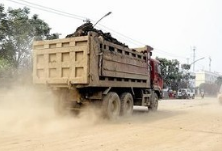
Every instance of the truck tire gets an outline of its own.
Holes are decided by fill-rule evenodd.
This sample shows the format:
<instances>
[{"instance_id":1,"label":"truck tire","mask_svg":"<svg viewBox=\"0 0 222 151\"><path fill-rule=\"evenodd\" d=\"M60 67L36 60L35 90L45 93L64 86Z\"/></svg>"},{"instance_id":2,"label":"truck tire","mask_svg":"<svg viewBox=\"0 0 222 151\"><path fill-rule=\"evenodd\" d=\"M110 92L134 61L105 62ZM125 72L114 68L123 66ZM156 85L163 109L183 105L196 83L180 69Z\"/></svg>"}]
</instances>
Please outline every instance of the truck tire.
<instances>
[{"instance_id":1,"label":"truck tire","mask_svg":"<svg viewBox=\"0 0 222 151\"><path fill-rule=\"evenodd\" d=\"M132 115L133 111L133 103L134 105L133 100L133 98L131 94L126 92L127 93L123 93L120 98L121 102L120 114L124 116L128 116Z\"/></svg>"},{"instance_id":2,"label":"truck tire","mask_svg":"<svg viewBox=\"0 0 222 151\"><path fill-rule=\"evenodd\" d=\"M117 118L120 114L120 99L117 93L113 92L109 92L103 99L103 112L106 118L113 119Z\"/></svg>"},{"instance_id":3,"label":"truck tire","mask_svg":"<svg viewBox=\"0 0 222 151\"><path fill-rule=\"evenodd\" d=\"M158 107L158 97L156 93L152 93L154 94L151 96L151 103L149 107L147 108L152 111L157 111Z\"/></svg>"}]
</instances>

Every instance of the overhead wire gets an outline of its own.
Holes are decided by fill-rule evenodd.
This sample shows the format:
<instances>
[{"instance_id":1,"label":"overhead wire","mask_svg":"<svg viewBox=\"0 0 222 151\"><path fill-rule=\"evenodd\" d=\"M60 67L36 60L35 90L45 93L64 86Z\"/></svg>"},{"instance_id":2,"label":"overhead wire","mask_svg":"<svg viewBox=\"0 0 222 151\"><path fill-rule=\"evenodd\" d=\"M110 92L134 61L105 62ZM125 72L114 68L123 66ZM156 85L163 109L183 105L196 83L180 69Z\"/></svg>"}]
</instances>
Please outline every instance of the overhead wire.
<instances>
[{"instance_id":1,"label":"overhead wire","mask_svg":"<svg viewBox=\"0 0 222 151\"><path fill-rule=\"evenodd\" d=\"M53 13L58 15L72 18L83 21L87 19L89 18L85 17L69 13L55 9L48 7L44 6L34 3L29 2L25 0L6 0L8 1L22 5L37 9L51 13ZM142 44L143 45L147 45L143 43L131 38L120 33L116 31L101 24L99 24L99 26L104 28L108 30L108 31L112 31L112 33L114 33L119 36L123 38L127 41L134 44L134 45L138 45L138 46ZM154 48L156 52L160 53L173 57L182 58L186 59L188 57L181 56L171 53L162 50L155 47ZM94 20L89 19L92 21ZM19 1L21 2L18 2Z\"/></svg>"},{"instance_id":2,"label":"overhead wire","mask_svg":"<svg viewBox=\"0 0 222 151\"><path fill-rule=\"evenodd\" d=\"M23 0L16 0L18 1L12 0L6 0L8 1L19 4L27 6L33 8L41 10L48 12L53 13L64 16L69 17L71 17L77 19L82 20L82 21L87 19L87 17L85 17L73 14L58 10L47 7L37 4L33 3ZM127 41L137 45L139 44L137 43L141 44L141 43L133 39L122 34L100 24L99 26L101 26L118 35L120 35L122 37L126 38ZM17 2L20 1L24 2L26 3ZM93 21L92 19L89 20ZM129 40L130 38L130 42Z\"/></svg>"},{"instance_id":3,"label":"overhead wire","mask_svg":"<svg viewBox=\"0 0 222 151\"><path fill-rule=\"evenodd\" d=\"M154 46L155 51L166 55L174 57L179 58L187 59L188 58L184 56L187 56L187 54L183 56L182 56L168 52L155 47Z\"/></svg>"},{"instance_id":4,"label":"overhead wire","mask_svg":"<svg viewBox=\"0 0 222 151\"><path fill-rule=\"evenodd\" d=\"M119 35L123 37L128 39L135 44L145 45L147 45L143 43L133 39L118 32L114 31L114 30L102 25L101 26L103 27L108 29L108 30L118 34ZM160 49L156 47L153 47L155 50L156 51L163 54L163 53L169 56L171 56L179 58L187 59L187 57L181 56L171 53L168 52Z\"/></svg>"},{"instance_id":5,"label":"overhead wire","mask_svg":"<svg viewBox=\"0 0 222 151\"><path fill-rule=\"evenodd\" d=\"M63 16L68 17L70 17L78 20L82 20L82 21L88 18L84 17L68 13L54 9L40 5L25 1L21 0L16 0L18 1L13 0L6 0L8 1L22 5L37 9L48 12ZM19 1L23 1L21 2L17 2Z\"/></svg>"},{"instance_id":6,"label":"overhead wire","mask_svg":"<svg viewBox=\"0 0 222 151\"><path fill-rule=\"evenodd\" d=\"M104 28L110 30L108 31L112 31L112 33L115 33L120 36L127 39L129 41L133 43L134 44L139 45L137 46L141 45L145 45L145 44L136 40L131 38L116 31L101 24L99 25Z\"/></svg>"},{"instance_id":7,"label":"overhead wire","mask_svg":"<svg viewBox=\"0 0 222 151\"><path fill-rule=\"evenodd\" d=\"M25 0L18 0L16 1L21 1L32 5L36 5L36 6L48 9L54 11L69 15L77 18L78 19L86 19L86 17L81 16L73 14L58 10L48 7L33 3L29 2Z\"/></svg>"}]
</instances>

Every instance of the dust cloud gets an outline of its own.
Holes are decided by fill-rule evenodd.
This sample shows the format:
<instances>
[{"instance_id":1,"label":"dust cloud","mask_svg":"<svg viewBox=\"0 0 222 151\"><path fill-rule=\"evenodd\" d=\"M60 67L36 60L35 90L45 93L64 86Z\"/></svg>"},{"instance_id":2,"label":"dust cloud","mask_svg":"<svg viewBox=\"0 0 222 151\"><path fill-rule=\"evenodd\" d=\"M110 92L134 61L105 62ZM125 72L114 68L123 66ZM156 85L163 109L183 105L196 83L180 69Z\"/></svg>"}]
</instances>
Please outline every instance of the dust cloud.
<instances>
[{"instance_id":1,"label":"dust cloud","mask_svg":"<svg viewBox=\"0 0 222 151\"><path fill-rule=\"evenodd\" d=\"M54 100L55 98L52 93L48 89L44 88L37 88L32 86L30 87L25 86L23 87L19 86L4 90L0 90L0 132L2 131L22 133L47 133L61 131L72 128L75 129L92 126L103 122L103 119L99 115L99 111L94 108L85 108L79 115L70 114L63 116L56 114L54 110Z\"/></svg>"},{"instance_id":2,"label":"dust cloud","mask_svg":"<svg viewBox=\"0 0 222 151\"><path fill-rule=\"evenodd\" d=\"M174 112L169 112L162 110L156 113L148 112L147 107L134 107L134 112L132 116L126 117L120 117L114 121L106 119L101 116L101 112L98 108L94 107L89 107L85 108L77 115L71 113L64 116L59 115L55 113L54 109L54 105L55 97L50 90L44 87L24 86L15 86L8 89L0 89L0 132L25 133L44 133L44 134L67 131L72 130L79 131L90 128L100 126L98 127L103 127L106 125L113 125L137 124L145 122L154 122L166 118L170 118L179 114Z\"/></svg>"}]
</instances>

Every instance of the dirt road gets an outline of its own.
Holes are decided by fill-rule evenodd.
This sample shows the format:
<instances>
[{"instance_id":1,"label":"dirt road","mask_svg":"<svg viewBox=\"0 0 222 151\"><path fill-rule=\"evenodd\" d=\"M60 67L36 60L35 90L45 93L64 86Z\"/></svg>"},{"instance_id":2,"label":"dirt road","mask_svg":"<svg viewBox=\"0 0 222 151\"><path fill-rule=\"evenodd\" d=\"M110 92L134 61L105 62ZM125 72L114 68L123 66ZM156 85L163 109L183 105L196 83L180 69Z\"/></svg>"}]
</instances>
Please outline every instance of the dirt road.
<instances>
[{"instance_id":1,"label":"dirt road","mask_svg":"<svg viewBox=\"0 0 222 151\"><path fill-rule=\"evenodd\" d=\"M159 102L159 110L155 113L147 112L146 108L140 107L135 108L134 113L132 117L118 119L115 121L109 121L99 118L95 110L89 109L82 113L77 117L69 116L63 117L59 117L55 115L52 109L51 99L47 95L41 96L34 94L29 89L25 89L20 93L11 93L7 92L2 95L0 101L0 151L67 151L92 151L96 150L107 151L157 151L222 151L222 107L218 102L216 98L206 98L202 99L198 98L194 100L164 100ZM26 95L31 93L31 95ZM41 100L37 103L35 102Z\"/></svg>"}]
</instances>

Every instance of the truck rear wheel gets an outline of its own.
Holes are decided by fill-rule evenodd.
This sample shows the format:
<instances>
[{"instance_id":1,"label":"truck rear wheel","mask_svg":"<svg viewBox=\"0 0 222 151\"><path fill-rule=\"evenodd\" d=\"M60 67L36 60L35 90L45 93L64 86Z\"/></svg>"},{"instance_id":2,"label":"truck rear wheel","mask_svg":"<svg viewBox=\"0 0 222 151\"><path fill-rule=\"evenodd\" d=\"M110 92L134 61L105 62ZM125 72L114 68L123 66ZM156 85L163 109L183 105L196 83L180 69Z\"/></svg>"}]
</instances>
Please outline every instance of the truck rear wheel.
<instances>
[{"instance_id":1,"label":"truck rear wheel","mask_svg":"<svg viewBox=\"0 0 222 151\"><path fill-rule=\"evenodd\" d=\"M120 111L121 115L128 116L132 114L133 112L133 98L131 94L129 93L123 93L120 98L121 102L121 107Z\"/></svg>"},{"instance_id":2,"label":"truck rear wheel","mask_svg":"<svg viewBox=\"0 0 222 151\"><path fill-rule=\"evenodd\" d=\"M149 107L147 108L152 111L157 111L158 107L158 97L156 93L152 93L154 94L150 97L153 97L151 99L151 103Z\"/></svg>"},{"instance_id":3,"label":"truck rear wheel","mask_svg":"<svg viewBox=\"0 0 222 151\"><path fill-rule=\"evenodd\" d=\"M113 119L119 116L120 114L120 100L118 94L114 92L109 92L103 99L103 111L105 115L105 117L110 118L108 119Z\"/></svg>"}]
</instances>

